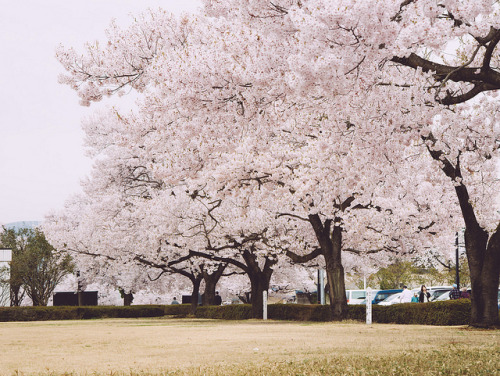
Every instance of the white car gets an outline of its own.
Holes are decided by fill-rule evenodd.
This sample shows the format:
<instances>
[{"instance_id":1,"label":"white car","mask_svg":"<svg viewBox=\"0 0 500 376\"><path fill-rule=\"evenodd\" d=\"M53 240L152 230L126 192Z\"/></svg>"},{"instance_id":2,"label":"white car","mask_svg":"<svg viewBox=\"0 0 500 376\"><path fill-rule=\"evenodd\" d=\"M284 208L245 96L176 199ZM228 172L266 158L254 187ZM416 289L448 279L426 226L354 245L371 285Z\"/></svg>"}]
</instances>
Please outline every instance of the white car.
<instances>
[{"instance_id":1,"label":"white car","mask_svg":"<svg viewBox=\"0 0 500 376\"><path fill-rule=\"evenodd\" d=\"M401 303L400 301L401 293L402 295L401 291L400 293L393 294L386 298L386 299L379 303L379 305L384 305L384 306ZM413 296L414 292L418 293L421 291L418 289L413 289L412 291L411 289L412 295Z\"/></svg>"},{"instance_id":2,"label":"white car","mask_svg":"<svg viewBox=\"0 0 500 376\"><path fill-rule=\"evenodd\" d=\"M437 301L441 301L450 300L449 293L449 291L447 291L438 296L434 299L432 300L433 302Z\"/></svg>"},{"instance_id":3,"label":"white car","mask_svg":"<svg viewBox=\"0 0 500 376\"><path fill-rule=\"evenodd\" d=\"M391 295L381 302L380 301L379 305L384 306L393 305L391 304L396 304L400 303L400 299L401 293L398 293Z\"/></svg>"},{"instance_id":4,"label":"white car","mask_svg":"<svg viewBox=\"0 0 500 376\"><path fill-rule=\"evenodd\" d=\"M366 290L346 290L346 294L347 302L350 305L363 304L363 303L366 298Z\"/></svg>"},{"instance_id":5,"label":"white car","mask_svg":"<svg viewBox=\"0 0 500 376\"><path fill-rule=\"evenodd\" d=\"M430 300L433 301L434 301L440 296L443 294L448 293L452 290L452 286L434 286L432 287L431 287L427 290L430 292L431 296Z\"/></svg>"}]
</instances>

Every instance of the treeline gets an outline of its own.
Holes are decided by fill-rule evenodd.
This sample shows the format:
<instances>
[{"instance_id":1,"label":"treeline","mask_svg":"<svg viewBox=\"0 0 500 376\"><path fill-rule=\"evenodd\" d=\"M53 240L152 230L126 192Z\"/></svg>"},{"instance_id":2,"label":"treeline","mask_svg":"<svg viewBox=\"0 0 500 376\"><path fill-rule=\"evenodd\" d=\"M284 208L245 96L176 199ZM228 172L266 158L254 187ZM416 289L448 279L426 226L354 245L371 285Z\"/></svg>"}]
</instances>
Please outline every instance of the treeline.
<instances>
[{"instance_id":1,"label":"treeline","mask_svg":"<svg viewBox=\"0 0 500 376\"><path fill-rule=\"evenodd\" d=\"M55 249L47 240L43 232L38 229L25 228L15 229L3 227L3 231L0 232L0 248L12 249L12 260L9 268L0 269L0 279L3 305L10 302L10 306L20 306L27 296L32 302L33 306L46 306L54 290L63 278L74 271L74 264L68 252L61 252Z\"/></svg>"}]
</instances>

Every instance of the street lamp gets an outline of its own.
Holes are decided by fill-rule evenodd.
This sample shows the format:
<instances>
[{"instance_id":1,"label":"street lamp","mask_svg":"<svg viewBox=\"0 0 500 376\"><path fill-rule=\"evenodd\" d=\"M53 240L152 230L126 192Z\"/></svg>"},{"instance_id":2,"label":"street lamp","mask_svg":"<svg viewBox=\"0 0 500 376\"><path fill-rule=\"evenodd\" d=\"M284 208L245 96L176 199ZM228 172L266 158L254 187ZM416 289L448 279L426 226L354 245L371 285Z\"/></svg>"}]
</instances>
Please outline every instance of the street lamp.
<instances>
[{"instance_id":1,"label":"street lamp","mask_svg":"<svg viewBox=\"0 0 500 376\"><path fill-rule=\"evenodd\" d=\"M458 232L456 232L455 242L456 250L456 276L455 281L458 290L460 289L460 285L459 266L459 253L458 236Z\"/></svg>"},{"instance_id":2,"label":"street lamp","mask_svg":"<svg viewBox=\"0 0 500 376\"><path fill-rule=\"evenodd\" d=\"M460 284L459 265L459 249L460 245L459 240L459 232L458 232L456 232L455 242L456 260L456 273L455 282L457 286L457 289L460 289ZM463 228L460 232L465 232L464 231L464 229Z\"/></svg>"}]
</instances>

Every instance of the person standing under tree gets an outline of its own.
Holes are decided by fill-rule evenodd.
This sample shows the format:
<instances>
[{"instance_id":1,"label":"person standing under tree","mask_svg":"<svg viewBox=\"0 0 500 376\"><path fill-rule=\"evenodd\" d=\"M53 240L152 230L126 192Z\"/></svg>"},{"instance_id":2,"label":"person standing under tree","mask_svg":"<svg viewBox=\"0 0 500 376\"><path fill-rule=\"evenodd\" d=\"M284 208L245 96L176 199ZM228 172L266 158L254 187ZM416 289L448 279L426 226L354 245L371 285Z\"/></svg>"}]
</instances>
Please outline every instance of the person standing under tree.
<instances>
[{"instance_id":1,"label":"person standing under tree","mask_svg":"<svg viewBox=\"0 0 500 376\"><path fill-rule=\"evenodd\" d=\"M400 303L409 303L411 302L412 294L410 290L409 291L406 285L404 287L403 285L403 290L400 297Z\"/></svg>"},{"instance_id":2,"label":"person standing under tree","mask_svg":"<svg viewBox=\"0 0 500 376\"><path fill-rule=\"evenodd\" d=\"M421 303L425 303L430 301L430 294L427 290L425 285L423 285L422 284L421 289L419 296L419 302Z\"/></svg>"},{"instance_id":3,"label":"person standing under tree","mask_svg":"<svg viewBox=\"0 0 500 376\"><path fill-rule=\"evenodd\" d=\"M412 296L411 302L414 303L419 302L419 294L416 292L415 291L413 298Z\"/></svg>"},{"instance_id":4,"label":"person standing under tree","mask_svg":"<svg viewBox=\"0 0 500 376\"><path fill-rule=\"evenodd\" d=\"M461 293L459 289L458 291L457 284L453 284L453 288L449 293L449 298L452 300L460 299L461 295Z\"/></svg>"},{"instance_id":5,"label":"person standing under tree","mask_svg":"<svg viewBox=\"0 0 500 376\"><path fill-rule=\"evenodd\" d=\"M214 301L215 305L220 305L222 304L222 300L221 296L220 296L218 291L216 291Z\"/></svg>"},{"instance_id":6,"label":"person standing under tree","mask_svg":"<svg viewBox=\"0 0 500 376\"><path fill-rule=\"evenodd\" d=\"M465 299L470 299L470 295L469 292L468 292L466 287L463 287L461 290L460 298Z\"/></svg>"}]
</instances>

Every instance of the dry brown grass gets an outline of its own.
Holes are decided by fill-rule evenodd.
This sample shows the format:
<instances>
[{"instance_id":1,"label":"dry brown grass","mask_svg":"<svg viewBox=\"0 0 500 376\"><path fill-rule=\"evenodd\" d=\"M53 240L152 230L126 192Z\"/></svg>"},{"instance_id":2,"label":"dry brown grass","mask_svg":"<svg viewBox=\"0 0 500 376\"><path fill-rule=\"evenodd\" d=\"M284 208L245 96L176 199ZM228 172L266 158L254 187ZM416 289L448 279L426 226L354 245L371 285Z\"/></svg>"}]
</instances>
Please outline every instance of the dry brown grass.
<instances>
[{"instance_id":1,"label":"dry brown grass","mask_svg":"<svg viewBox=\"0 0 500 376\"><path fill-rule=\"evenodd\" d=\"M309 323L264 321L239 321L235 322L193 319L108 319L104 320L35 322L25 323L0 323L0 375L24 374L36 374L112 375L119 374L166 374L177 370L176 374L245 374L249 373L266 374L273 373L265 368L276 363L285 367L273 374L288 374L287 369L299 369L309 362L316 362L326 358L346 360L347 364L356 363L356 358L375 359L399 359L403 353L425 355L433 353L474 350L480 353L491 354L494 362L489 369L499 369L498 354L500 346L500 331L471 330L461 327L408 326L377 324L370 326L358 323ZM295 374L329 374L329 373L305 373ZM326 364L320 364L318 369L323 369Z\"/></svg>"}]
</instances>

